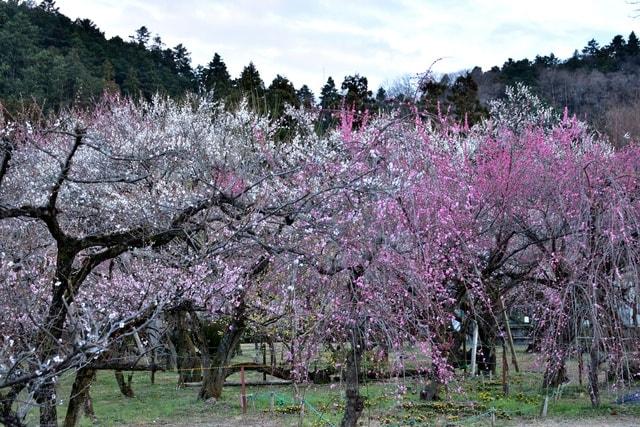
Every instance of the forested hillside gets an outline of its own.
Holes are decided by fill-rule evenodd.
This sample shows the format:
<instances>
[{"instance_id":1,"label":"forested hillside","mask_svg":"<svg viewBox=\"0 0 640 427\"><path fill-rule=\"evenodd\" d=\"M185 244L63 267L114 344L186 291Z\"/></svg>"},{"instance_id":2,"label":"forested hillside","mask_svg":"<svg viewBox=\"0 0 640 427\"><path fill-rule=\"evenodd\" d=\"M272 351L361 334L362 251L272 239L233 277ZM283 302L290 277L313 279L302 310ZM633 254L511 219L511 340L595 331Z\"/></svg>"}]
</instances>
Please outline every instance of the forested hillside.
<instances>
[{"instance_id":1,"label":"forested hillside","mask_svg":"<svg viewBox=\"0 0 640 427\"><path fill-rule=\"evenodd\" d=\"M195 89L195 81L186 49L180 45L171 49L165 47L159 38L147 47L148 39L125 41L118 37L108 40L92 21L85 19L73 21L59 13L53 1L44 1L38 7L26 2L9 1L0 3L0 98L9 108L21 102L36 100L50 106L65 105L75 101L87 102L105 90L119 90L127 94L142 93L146 96L158 91L177 96L187 90Z\"/></svg>"},{"instance_id":2,"label":"forested hillside","mask_svg":"<svg viewBox=\"0 0 640 427\"><path fill-rule=\"evenodd\" d=\"M640 135L640 43L635 33L631 32L627 38L617 34L607 45L600 46L596 40L591 39L581 51L576 50L570 59L561 60L552 54L544 56L536 56L534 60L523 59L516 61L510 58L501 68L495 67L485 73L476 68L470 73L478 83L481 103L504 94L504 86L522 82L534 89L536 93L555 107L561 109L566 106L570 112L578 115L609 135L614 143L619 144L631 138L637 139Z\"/></svg>"},{"instance_id":3,"label":"forested hillside","mask_svg":"<svg viewBox=\"0 0 640 427\"><path fill-rule=\"evenodd\" d=\"M53 0L45 0L38 4L32 1L0 1L0 101L9 111L23 104L35 102L49 109L72 104L87 104L105 91L117 91L132 96L149 98L158 91L177 98L188 91L209 91L232 107L245 97L252 108L276 118L283 116L285 105L319 106L325 110L337 109L343 104L360 111L402 108L408 97L430 112L447 111L454 117L472 124L485 117L489 100L502 97L506 86L521 82L531 87L536 94L558 109L566 108L610 136L613 144L620 145L640 136L640 79L640 42L633 31L627 38L617 34L608 44L602 46L595 40L590 40L585 47L566 60L552 54L519 60L508 59L501 67L496 66L487 71L475 66L471 71L413 81L410 88L378 88L374 95L365 76L355 75L345 76L340 85L330 76L317 98L305 84L297 87L283 75L277 75L269 85L265 84L254 64L250 62L236 79L231 76L221 56L216 52L205 66L193 66L186 46L167 47L158 36L141 26L127 41L117 36L107 40L103 32L89 19L72 20L60 13ZM331 114L320 115L322 128L336 122Z\"/></svg>"}]
</instances>

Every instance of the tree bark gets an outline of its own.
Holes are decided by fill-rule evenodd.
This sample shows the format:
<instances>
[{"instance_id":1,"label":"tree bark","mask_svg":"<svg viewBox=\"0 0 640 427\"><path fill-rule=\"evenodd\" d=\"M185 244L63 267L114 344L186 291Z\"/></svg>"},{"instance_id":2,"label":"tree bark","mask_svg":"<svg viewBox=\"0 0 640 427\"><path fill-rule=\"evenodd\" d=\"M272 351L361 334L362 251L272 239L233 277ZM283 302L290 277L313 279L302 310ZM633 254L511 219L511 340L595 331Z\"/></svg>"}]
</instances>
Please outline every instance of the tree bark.
<instances>
[{"instance_id":1,"label":"tree bark","mask_svg":"<svg viewBox=\"0 0 640 427\"><path fill-rule=\"evenodd\" d=\"M6 394L0 393L0 423L8 427L22 427L26 425L23 420L19 418L16 412L12 410L12 406L19 394L24 389L24 385L19 384L19 385L12 386Z\"/></svg>"},{"instance_id":2,"label":"tree bark","mask_svg":"<svg viewBox=\"0 0 640 427\"><path fill-rule=\"evenodd\" d=\"M232 318L229 327L225 332L216 351L209 360L205 361L203 380L202 386L199 394L199 398L205 400L212 398L220 398L229 365L235 349L239 345L241 337L244 332L246 324L245 313L246 308L243 295L239 300L238 305L234 308Z\"/></svg>"},{"instance_id":3,"label":"tree bark","mask_svg":"<svg viewBox=\"0 0 640 427\"><path fill-rule=\"evenodd\" d=\"M124 377L122 370L116 370L114 372L117 383L122 394L126 397L130 398L134 397L134 393L131 384L133 375L131 373L128 377L126 383Z\"/></svg>"},{"instance_id":4,"label":"tree bark","mask_svg":"<svg viewBox=\"0 0 640 427\"><path fill-rule=\"evenodd\" d=\"M207 357L204 361L202 386L199 393L199 398L205 400L212 398L220 398L226 377L229 365L235 350L240 348L240 340L246 328L246 305L245 300L246 286L244 290L239 291L236 295L237 301L233 309L230 323L223 336L215 353L209 358L207 350L201 353ZM270 261L268 257L261 257L252 268L246 278L249 283L254 280L268 268ZM200 340L204 340L203 333ZM199 328L200 333L203 328Z\"/></svg>"},{"instance_id":5,"label":"tree bark","mask_svg":"<svg viewBox=\"0 0 640 427\"><path fill-rule=\"evenodd\" d=\"M189 313L186 309L166 314L171 326L170 338L176 351L176 363L179 376L178 384L181 385L187 382L198 382L202 380L202 364L200 358L197 354L196 347L193 342L192 335L196 335L200 332L196 329L200 327L198 320L193 318L194 314ZM200 343L200 349L201 353L208 350Z\"/></svg>"},{"instance_id":6,"label":"tree bark","mask_svg":"<svg viewBox=\"0 0 640 427\"><path fill-rule=\"evenodd\" d=\"M592 344L590 352L590 360L588 376L589 382L589 393L591 402L593 407L598 407L600 404L600 397L598 383L598 368L599 364L597 344Z\"/></svg>"},{"instance_id":7,"label":"tree bark","mask_svg":"<svg viewBox=\"0 0 640 427\"><path fill-rule=\"evenodd\" d=\"M346 394L346 400L345 411L340 426L343 427L355 427L364 409L364 399L359 392L359 383L361 379L361 369L362 359L364 352L364 345L360 330L355 328L351 349L347 358L345 374Z\"/></svg>"},{"instance_id":8,"label":"tree bark","mask_svg":"<svg viewBox=\"0 0 640 427\"><path fill-rule=\"evenodd\" d=\"M96 375L96 371L89 368L82 368L76 373L76 377L72 387L71 394L64 422L64 427L74 427L78 425L84 408L86 403L90 401L89 393L91 385ZM90 417L93 413L87 413Z\"/></svg>"},{"instance_id":9,"label":"tree bark","mask_svg":"<svg viewBox=\"0 0 640 427\"><path fill-rule=\"evenodd\" d=\"M55 395L55 385L52 380L48 379L38 388L36 395L36 401L39 405L40 409L40 427L57 427L57 411Z\"/></svg>"}]
</instances>

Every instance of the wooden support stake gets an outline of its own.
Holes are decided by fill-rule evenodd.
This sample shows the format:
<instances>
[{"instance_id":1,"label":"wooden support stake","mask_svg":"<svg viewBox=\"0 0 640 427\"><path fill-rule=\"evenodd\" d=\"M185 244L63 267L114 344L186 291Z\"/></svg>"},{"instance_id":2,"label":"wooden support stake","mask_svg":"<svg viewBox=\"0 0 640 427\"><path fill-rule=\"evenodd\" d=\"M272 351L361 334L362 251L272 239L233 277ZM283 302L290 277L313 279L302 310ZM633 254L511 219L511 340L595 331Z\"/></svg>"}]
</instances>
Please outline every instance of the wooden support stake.
<instances>
[{"instance_id":1,"label":"wooden support stake","mask_svg":"<svg viewBox=\"0 0 640 427\"><path fill-rule=\"evenodd\" d=\"M545 417L547 416L548 406L548 400L549 400L548 396L545 396L541 410L540 416L544 418Z\"/></svg>"},{"instance_id":2,"label":"wooden support stake","mask_svg":"<svg viewBox=\"0 0 640 427\"><path fill-rule=\"evenodd\" d=\"M505 341L503 338L502 349L502 383L504 397L509 395L509 390L508 373L509 367L507 359L507 350Z\"/></svg>"},{"instance_id":3,"label":"wooden support stake","mask_svg":"<svg viewBox=\"0 0 640 427\"><path fill-rule=\"evenodd\" d=\"M151 364L150 360L149 359L146 354L146 351L142 342L140 338L137 330L136 330L133 335L139 352L140 352L141 359L145 365L150 366Z\"/></svg>"},{"instance_id":4,"label":"wooden support stake","mask_svg":"<svg viewBox=\"0 0 640 427\"><path fill-rule=\"evenodd\" d=\"M262 345L262 352L263 366L266 366L266 343L263 342ZM267 380L267 375L266 371L264 372L263 373L263 381L266 382Z\"/></svg>"},{"instance_id":5,"label":"wooden support stake","mask_svg":"<svg viewBox=\"0 0 640 427\"><path fill-rule=\"evenodd\" d=\"M476 375L476 359L478 339L478 325L476 321L474 319L473 323L474 327L473 332L472 346L471 361L471 375L472 377Z\"/></svg>"},{"instance_id":6,"label":"wooden support stake","mask_svg":"<svg viewBox=\"0 0 640 427\"><path fill-rule=\"evenodd\" d=\"M467 341L467 332L468 331L464 330L464 337L462 345L463 345L463 356L464 364L463 362L464 369L463 369L465 376L465 378L468 370L468 368L466 356L467 351L466 347Z\"/></svg>"},{"instance_id":7,"label":"wooden support stake","mask_svg":"<svg viewBox=\"0 0 640 427\"><path fill-rule=\"evenodd\" d=\"M240 367L240 372L241 392L240 399L241 399L242 413L245 414L247 413L247 402L246 393L245 374L244 367Z\"/></svg>"},{"instance_id":8,"label":"wooden support stake","mask_svg":"<svg viewBox=\"0 0 640 427\"><path fill-rule=\"evenodd\" d=\"M583 354L582 347L578 347L578 372L579 386L582 387L583 385L583 368L584 370Z\"/></svg>"},{"instance_id":9,"label":"wooden support stake","mask_svg":"<svg viewBox=\"0 0 640 427\"><path fill-rule=\"evenodd\" d=\"M503 316L506 330L512 359L512 363L516 372L516 373L520 373L519 368L515 351L513 338L510 326L510 323L502 297L501 296L499 300Z\"/></svg>"}]
</instances>

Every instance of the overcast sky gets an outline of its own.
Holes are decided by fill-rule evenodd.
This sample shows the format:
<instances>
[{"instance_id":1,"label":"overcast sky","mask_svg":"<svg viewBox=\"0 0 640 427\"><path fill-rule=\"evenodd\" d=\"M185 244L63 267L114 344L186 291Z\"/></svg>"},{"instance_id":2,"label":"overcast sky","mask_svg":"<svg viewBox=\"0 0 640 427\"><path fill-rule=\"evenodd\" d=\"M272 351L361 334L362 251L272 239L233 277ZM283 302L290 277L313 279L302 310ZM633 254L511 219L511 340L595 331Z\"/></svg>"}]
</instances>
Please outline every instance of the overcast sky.
<instances>
[{"instance_id":1,"label":"overcast sky","mask_svg":"<svg viewBox=\"0 0 640 427\"><path fill-rule=\"evenodd\" d=\"M448 72L480 66L486 69L503 63L510 57L517 59L553 52L561 58L568 57L592 37L606 45L617 33L626 36L633 30L640 34L640 18L634 18L634 6L624 0L379 0L116 0L57 0L60 11L73 19L79 17L92 19L108 37L118 35L125 39L143 24L154 34L158 33L169 47L182 42L191 52L194 65L207 63L216 51L220 54L234 78L250 60L255 63L267 86L277 73L287 76L298 88L306 82L317 95L328 76L333 76L339 86L345 75L359 73L368 77L370 86L374 89L404 74L425 71L437 58L444 58L433 67L436 72Z\"/></svg>"}]
</instances>

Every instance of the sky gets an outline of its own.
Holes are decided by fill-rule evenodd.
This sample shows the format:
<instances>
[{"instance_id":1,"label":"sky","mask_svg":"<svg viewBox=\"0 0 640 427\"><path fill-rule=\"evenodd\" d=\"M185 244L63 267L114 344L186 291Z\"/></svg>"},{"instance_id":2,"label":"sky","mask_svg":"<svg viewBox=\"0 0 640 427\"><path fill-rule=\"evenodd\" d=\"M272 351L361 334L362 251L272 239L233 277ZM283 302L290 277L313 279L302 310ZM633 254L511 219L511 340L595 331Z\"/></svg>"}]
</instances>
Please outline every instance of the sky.
<instances>
[{"instance_id":1,"label":"sky","mask_svg":"<svg viewBox=\"0 0 640 427\"><path fill-rule=\"evenodd\" d=\"M244 66L253 60L267 86L277 73L286 76L299 88L304 82L317 94L330 75L339 86L345 76L357 73L368 77L370 89L392 85L399 77L421 73L431 68L434 72L453 72L480 66L485 70L504 63L508 58L519 59L552 52L561 58L566 58L594 37L601 45L609 43L615 34L627 36L633 30L640 35L640 6L625 0L351 0L56 0L61 12L73 19L77 17L92 19L107 37L119 36L126 39L144 24L154 35L158 33L169 48L181 43L189 49L194 65L206 65L218 51L233 77L238 76Z\"/></svg>"}]
</instances>

